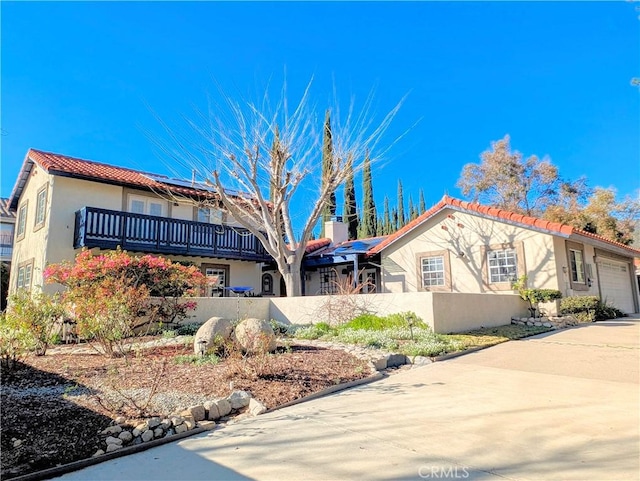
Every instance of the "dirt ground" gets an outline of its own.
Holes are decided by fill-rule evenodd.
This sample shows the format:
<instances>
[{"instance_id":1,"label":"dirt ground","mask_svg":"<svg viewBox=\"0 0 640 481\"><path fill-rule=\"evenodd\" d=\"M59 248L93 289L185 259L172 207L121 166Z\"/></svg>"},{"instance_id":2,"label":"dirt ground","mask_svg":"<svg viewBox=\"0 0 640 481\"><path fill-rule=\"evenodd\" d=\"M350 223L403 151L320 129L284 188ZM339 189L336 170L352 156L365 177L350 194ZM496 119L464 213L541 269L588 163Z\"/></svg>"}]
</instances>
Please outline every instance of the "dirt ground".
<instances>
[{"instance_id":1,"label":"dirt ground","mask_svg":"<svg viewBox=\"0 0 640 481\"><path fill-rule=\"evenodd\" d=\"M125 358L112 359L96 354L71 353L72 347L65 346L46 356L26 358L14 372L3 369L1 381L1 423L0 428L1 478L6 479L89 457L99 449L99 433L120 415L131 421L154 415L163 416L205 400L227 396L234 390L245 390L269 408L306 396L330 386L366 377L372 373L367 364L343 351L293 345L272 355L251 357L233 356L216 364L176 364L176 356L191 354L190 346L175 345L141 350Z\"/></svg>"}]
</instances>

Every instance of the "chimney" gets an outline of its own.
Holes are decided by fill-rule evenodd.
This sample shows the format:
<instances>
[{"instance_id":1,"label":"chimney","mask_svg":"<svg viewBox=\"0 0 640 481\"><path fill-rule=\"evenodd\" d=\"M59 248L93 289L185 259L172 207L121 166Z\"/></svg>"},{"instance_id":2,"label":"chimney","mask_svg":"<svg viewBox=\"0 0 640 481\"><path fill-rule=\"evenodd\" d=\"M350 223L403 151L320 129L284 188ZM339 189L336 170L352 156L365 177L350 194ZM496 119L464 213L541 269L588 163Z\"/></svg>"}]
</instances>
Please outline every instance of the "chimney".
<instances>
[{"instance_id":1,"label":"chimney","mask_svg":"<svg viewBox=\"0 0 640 481\"><path fill-rule=\"evenodd\" d=\"M335 245L339 244L348 240L348 226L344 223L342 221L341 217L336 217L331 220L325 222L324 227L325 237L330 238L333 244Z\"/></svg>"}]
</instances>

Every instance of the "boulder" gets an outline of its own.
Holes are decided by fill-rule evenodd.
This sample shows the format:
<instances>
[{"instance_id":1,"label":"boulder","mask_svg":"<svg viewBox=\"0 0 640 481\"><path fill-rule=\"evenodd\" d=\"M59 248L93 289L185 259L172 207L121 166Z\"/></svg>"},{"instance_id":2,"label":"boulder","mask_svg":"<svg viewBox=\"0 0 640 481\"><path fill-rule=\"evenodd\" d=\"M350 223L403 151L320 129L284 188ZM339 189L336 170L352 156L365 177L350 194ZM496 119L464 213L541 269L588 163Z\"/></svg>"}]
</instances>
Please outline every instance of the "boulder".
<instances>
[{"instance_id":1,"label":"boulder","mask_svg":"<svg viewBox=\"0 0 640 481\"><path fill-rule=\"evenodd\" d=\"M123 440L119 438L116 438L112 436L108 436L105 441L107 445L113 444L120 445L120 447L123 443Z\"/></svg>"},{"instance_id":2,"label":"boulder","mask_svg":"<svg viewBox=\"0 0 640 481\"><path fill-rule=\"evenodd\" d=\"M112 452L116 450L118 450L122 448L122 445L112 444L108 444L106 450L107 453Z\"/></svg>"},{"instance_id":3,"label":"boulder","mask_svg":"<svg viewBox=\"0 0 640 481\"><path fill-rule=\"evenodd\" d=\"M250 394L245 391L238 390L234 392L226 398L230 405L231 409L237 410L248 406L251 398Z\"/></svg>"},{"instance_id":4,"label":"boulder","mask_svg":"<svg viewBox=\"0 0 640 481\"><path fill-rule=\"evenodd\" d=\"M230 320L217 317L212 317L199 328L194 339L194 353L197 355L205 355L217 351L222 343L230 338L232 333L233 328Z\"/></svg>"},{"instance_id":5,"label":"boulder","mask_svg":"<svg viewBox=\"0 0 640 481\"><path fill-rule=\"evenodd\" d=\"M162 428L158 427L156 428L155 428L153 432L155 438L159 438L163 436L164 435L164 431Z\"/></svg>"},{"instance_id":6,"label":"boulder","mask_svg":"<svg viewBox=\"0 0 640 481\"><path fill-rule=\"evenodd\" d=\"M202 405L195 405L191 406L182 412L181 415L186 416L191 416L196 422L206 419L206 414L205 407Z\"/></svg>"},{"instance_id":7,"label":"boulder","mask_svg":"<svg viewBox=\"0 0 640 481\"><path fill-rule=\"evenodd\" d=\"M125 443L132 441L133 437L134 437L131 432L127 431L123 431L119 433L118 438L120 439Z\"/></svg>"},{"instance_id":8,"label":"boulder","mask_svg":"<svg viewBox=\"0 0 640 481\"><path fill-rule=\"evenodd\" d=\"M100 433L109 435L116 434L122 432L122 427L118 425L114 425L106 428Z\"/></svg>"},{"instance_id":9,"label":"boulder","mask_svg":"<svg viewBox=\"0 0 640 481\"><path fill-rule=\"evenodd\" d=\"M256 416L262 414L267 411L267 408L259 401L253 398L251 398L248 405L249 411L251 415Z\"/></svg>"},{"instance_id":10,"label":"boulder","mask_svg":"<svg viewBox=\"0 0 640 481\"><path fill-rule=\"evenodd\" d=\"M238 343L244 352L251 353L262 353L275 351L276 345L276 336L269 322L265 320L253 318L242 320L235 328L235 338Z\"/></svg>"},{"instance_id":11,"label":"boulder","mask_svg":"<svg viewBox=\"0 0 640 481\"><path fill-rule=\"evenodd\" d=\"M214 421L220 418L220 414L218 410L218 407L215 401L206 401L203 406L206 410L207 414L207 420L211 420Z\"/></svg>"},{"instance_id":12,"label":"boulder","mask_svg":"<svg viewBox=\"0 0 640 481\"><path fill-rule=\"evenodd\" d=\"M175 433L178 434L182 433L187 431L188 429L187 425L184 423L181 424L175 427Z\"/></svg>"},{"instance_id":13,"label":"boulder","mask_svg":"<svg viewBox=\"0 0 640 481\"><path fill-rule=\"evenodd\" d=\"M161 424L161 418L157 417L153 417L147 420L147 425L149 429L153 429L157 427Z\"/></svg>"},{"instance_id":14,"label":"boulder","mask_svg":"<svg viewBox=\"0 0 640 481\"><path fill-rule=\"evenodd\" d=\"M231 405L227 399L219 399L215 401L220 417L222 417L228 415L231 411Z\"/></svg>"},{"instance_id":15,"label":"boulder","mask_svg":"<svg viewBox=\"0 0 640 481\"><path fill-rule=\"evenodd\" d=\"M143 432L141 436L141 438L143 442L147 442L153 439L154 437L154 433L152 430L148 430L144 432Z\"/></svg>"}]
</instances>

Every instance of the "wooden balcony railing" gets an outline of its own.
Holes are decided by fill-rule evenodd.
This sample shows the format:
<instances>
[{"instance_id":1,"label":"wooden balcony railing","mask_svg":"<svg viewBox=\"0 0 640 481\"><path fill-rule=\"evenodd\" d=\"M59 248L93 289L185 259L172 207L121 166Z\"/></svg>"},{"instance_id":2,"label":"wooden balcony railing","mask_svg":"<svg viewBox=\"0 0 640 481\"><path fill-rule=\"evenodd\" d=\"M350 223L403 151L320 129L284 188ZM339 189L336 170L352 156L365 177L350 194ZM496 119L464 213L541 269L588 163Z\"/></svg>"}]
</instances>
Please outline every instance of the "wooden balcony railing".
<instances>
[{"instance_id":1,"label":"wooden balcony railing","mask_svg":"<svg viewBox=\"0 0 640 481\"><path fill-rule=\"evenodd\" d=\"M114 249L118 246L125 250L152 253L220 258L268 262L272 259L255 236L245 229L223 225L219 225L102 209L93 207L85 207L75 213L74 249L84 247L91 248Z\"/></svg>"}]
</instances>

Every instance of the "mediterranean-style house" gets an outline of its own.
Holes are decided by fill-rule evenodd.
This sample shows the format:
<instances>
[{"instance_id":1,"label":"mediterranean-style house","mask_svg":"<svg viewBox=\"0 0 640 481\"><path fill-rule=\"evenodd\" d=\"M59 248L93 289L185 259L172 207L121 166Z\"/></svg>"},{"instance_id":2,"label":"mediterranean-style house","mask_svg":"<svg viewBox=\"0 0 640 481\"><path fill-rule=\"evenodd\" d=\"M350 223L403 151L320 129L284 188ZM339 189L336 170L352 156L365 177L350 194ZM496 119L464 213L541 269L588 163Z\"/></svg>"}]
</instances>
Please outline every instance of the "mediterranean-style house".
<instances>
[{"instance_id":1,"label":"mediterranean-style house","mask_svg":"<svg viewBox=\"0 0 640 481\"><path fill-rule=\"evenodd\" d=\"M229 286L250 286L255 294L280 295L277 272L267 272L272 260L256 237L239 225L216 201L215 190L201 183L174 179L164 176L31 149L26 156L8 203L9 210L17 212L12 262L10 291L39 285L46 291L52 291L56 287L44 285L43 270L48 264L73 260L80 249L111 250L119 247L130 252L162 255L176 261L187 262L197 265L210 280L205 296L227 296Z\"/></svg>"},{"instance_id":2,"label":"mediterranean-style house","mask_svg":"<svg viewBox=\"0 0 640 481\"><path fill-rule=\"evenodd\" d=\"M526 274L529 287L560 290L564 296L581 295L596 295L628 314L640 311L637 280L634 267L634 258L640 257L640 251L609 239L565 225L551 222L445 196L436 205L395 233L385 237L347 243L343 252L340 244L316 252L308 257L307 261L330 254L322 265L317 261L318 271L307 277L307 293L323 293L322 281L329 271L334 276L350 276L354 269L366 267L367 277L375 280L375 291L382 293L419 292L486 293L513 293L512 282Z\"/></svg>"},{"instance_id":3,"label":"mediterranean-style house","mask_svg":"<svg viewBox=\"0 0 640 481\"><path fill-rule=\"evenodd\" d=\"M111 250L118 247L133 253L150 253L197 265L210 280L205 296L227 296L232 286L250 286L254 293L266 296L285 295L284 285L272 259L258 240L221 207L214 189L204 184L31 149L26 155L12 194L3 207L8 214L15 213L15 227L9 292L38 285L51 292L57 287L43 285L43 270L48 264L73 260L80 249ZM525 274L529 287L557 289L565 295L596 295L627 313L640 311L634 259L640 257L639 250L572 227L444 196L439 203L392 235L348 242L346 226L337 220L324 225L328 238L309 241L303 265L303 294L308 295L336 294L352 285L361 293L443 292L479 294L513 293L512 282Z\"/></svg>"}]
</instances>

